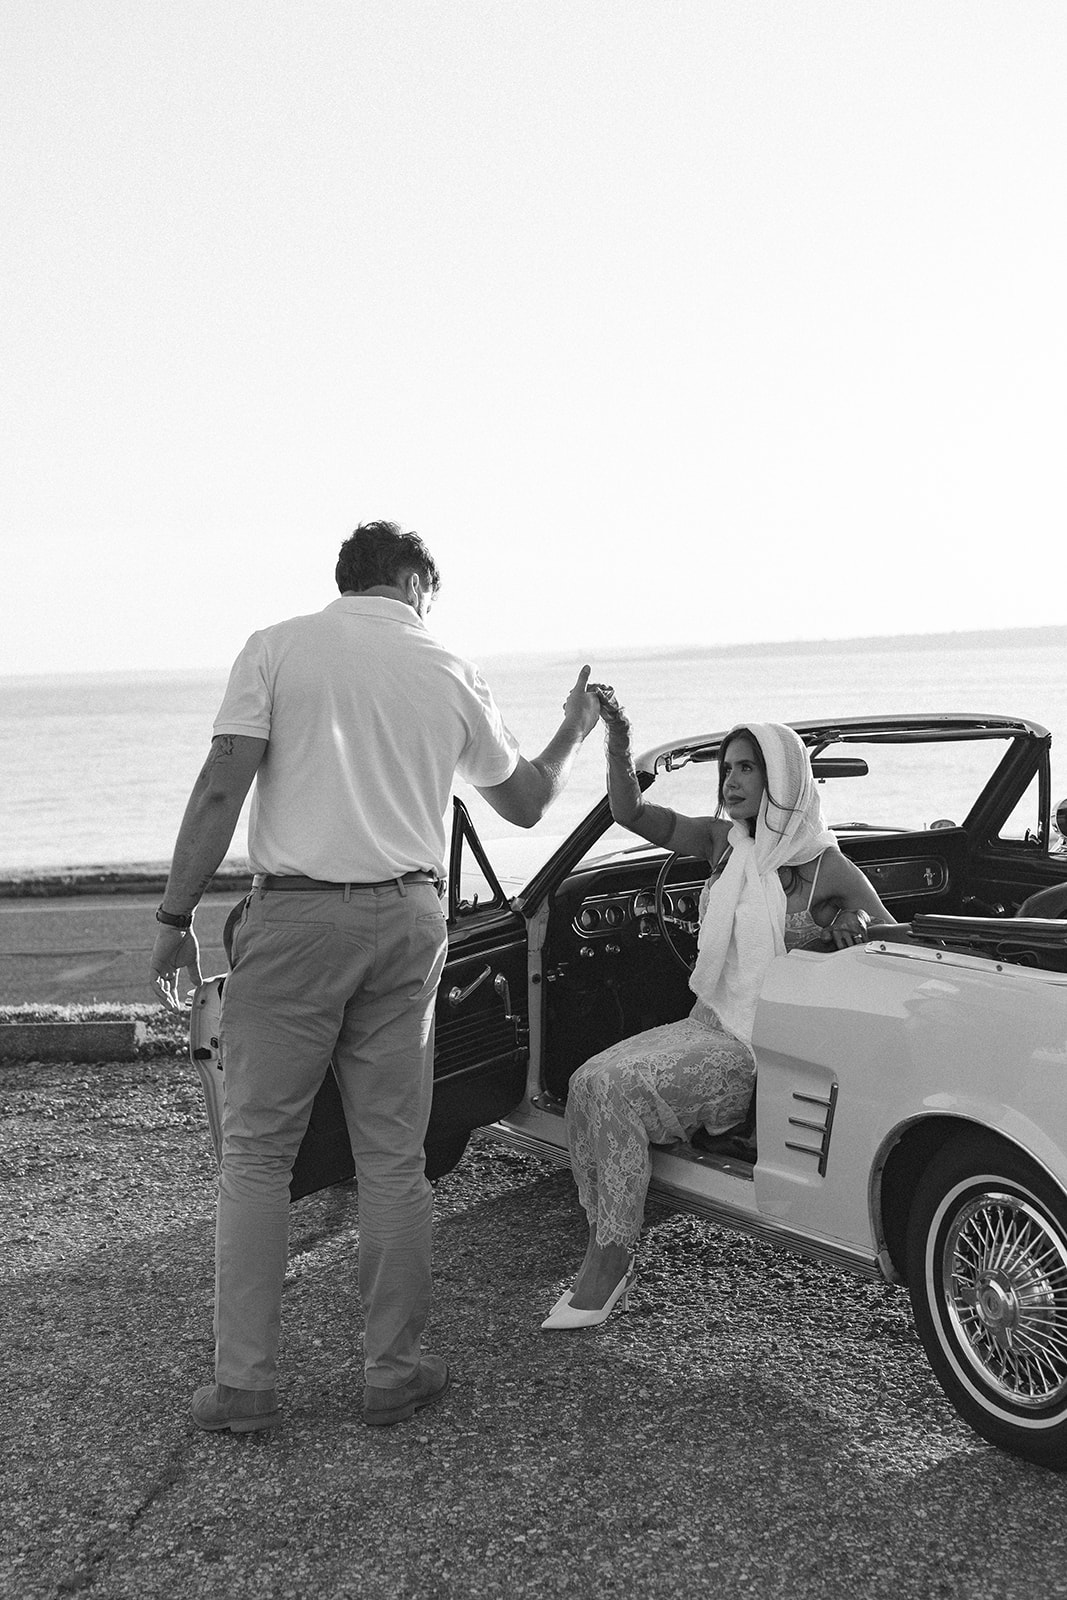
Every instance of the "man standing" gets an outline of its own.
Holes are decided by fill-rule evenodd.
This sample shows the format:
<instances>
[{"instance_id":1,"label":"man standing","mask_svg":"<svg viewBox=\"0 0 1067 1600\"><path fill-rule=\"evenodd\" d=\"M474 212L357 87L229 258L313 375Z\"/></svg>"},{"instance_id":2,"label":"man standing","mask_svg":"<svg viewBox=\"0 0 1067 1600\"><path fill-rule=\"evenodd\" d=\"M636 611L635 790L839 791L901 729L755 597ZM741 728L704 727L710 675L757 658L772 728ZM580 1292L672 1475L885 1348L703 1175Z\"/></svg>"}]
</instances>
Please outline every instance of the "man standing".
<instances>
[{"instance_id":1,"label":"man standing","mask_svg":"<svg viewBox=\"0 0 1067 1600\"><path fill-rule=\"evenodd\" d=\"M440 892L448 795L457 771L508 821L530 828L561 792L580 744L599 720L585 666L565 702L562 726L538 758L524 759L476 668L438 644L424 626L440 575L422 539L388 522L362 524L341 548L335 576L342 595L319 613L291 619L252 635L232 669L209 754L186 807L162 904L151 966L156 990L177 1008L179 969L201 981L192 911L224 856L254 778L248 842L255 883L234 936L232 968L223 997L220 1045L225 1074L225 1104L216 1237L216 1382L193 1395L193 1417L201 1428L246 1432L277 1421L276 1358L287 1251L290 1172L318 1089L333 1056L352 1144L359 1203L359 1286L365 1314L365 1422L398 1423L440 1397L448 1386L448 1365L420 1351L430 1300L432 1192L423 1170L423 1144L431 1103L434 1000L447 948Z\"/></svg>"}]
</instances>

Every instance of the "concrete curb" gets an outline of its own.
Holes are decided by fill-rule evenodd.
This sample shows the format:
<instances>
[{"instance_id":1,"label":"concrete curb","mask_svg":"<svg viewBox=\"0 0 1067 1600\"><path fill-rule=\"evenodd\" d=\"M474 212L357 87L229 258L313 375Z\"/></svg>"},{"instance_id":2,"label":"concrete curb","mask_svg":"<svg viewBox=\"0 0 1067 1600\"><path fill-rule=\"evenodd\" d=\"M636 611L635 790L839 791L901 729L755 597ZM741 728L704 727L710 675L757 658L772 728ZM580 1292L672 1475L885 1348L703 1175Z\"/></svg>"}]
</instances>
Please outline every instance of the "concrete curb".
<instances>
[{"instance_id":1,"label":"concrete curb","mask_svg":"<svg viewBox=\"0 0 1067 1600\"><path fill-rule=\"evenodd\" d=\"M0 1059L97 1063L136 1059L147 1038L147 1024L143 1021L119 1021L28 1023L0 1023Z\"/></svg>"}]
</instances>

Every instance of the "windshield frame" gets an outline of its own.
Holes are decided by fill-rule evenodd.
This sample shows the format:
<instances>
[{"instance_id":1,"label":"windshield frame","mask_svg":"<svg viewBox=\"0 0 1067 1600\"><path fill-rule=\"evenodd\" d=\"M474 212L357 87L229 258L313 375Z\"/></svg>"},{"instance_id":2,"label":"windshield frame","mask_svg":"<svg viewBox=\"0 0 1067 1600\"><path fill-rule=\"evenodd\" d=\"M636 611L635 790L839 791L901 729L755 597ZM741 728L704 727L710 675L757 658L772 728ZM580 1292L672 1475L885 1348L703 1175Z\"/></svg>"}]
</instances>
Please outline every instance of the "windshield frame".
<instances>
[{"instance_id":1,"label":"windshield frame","mask_svg":"<svg viewBox=\"0 0 1067 1600\"><path fill-rule=\"evenodd\" d=\"M1004 742L1006 750L959 825L975 843L989 843L1008 816L1036 772L1041 774L1040 821L1040 847L1047 850L1050 836L1051 794L1048 753L1052 736L1043 726L1027 719L993 714L926 713L835 720L817 719L789 723L816 757L833 745L953 743L996 739ZM613 824L606 794L537 872L512 903L516 910L530 916ZM642 793L655 782L657 775L695 763L716 762L719 748L730 729L668 741L644 751L634 762Z\"/></svg>"}]
</instances>

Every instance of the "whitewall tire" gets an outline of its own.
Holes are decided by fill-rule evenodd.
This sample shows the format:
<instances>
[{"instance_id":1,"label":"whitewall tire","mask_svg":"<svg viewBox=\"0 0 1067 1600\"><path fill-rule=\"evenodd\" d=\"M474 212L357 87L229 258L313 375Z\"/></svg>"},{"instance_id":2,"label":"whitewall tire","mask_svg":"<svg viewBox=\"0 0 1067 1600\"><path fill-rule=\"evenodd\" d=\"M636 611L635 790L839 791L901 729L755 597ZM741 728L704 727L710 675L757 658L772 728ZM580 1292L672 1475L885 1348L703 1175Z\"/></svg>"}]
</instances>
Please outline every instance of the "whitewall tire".
<instances>
[{"instance_id":1,"label":"whitewall tire","mask_svg":"<svg viewBox=\"0 0 1067 1600\"><path fill-rule=\"evenodd\" d=\"M918 1186L910 1214L908 1234L908 1284L918 1332L937 1378L960 1415L987 1440L1031 1461L1058 1469L1067 1468L1067 1198L1048 1176L1010 1146L978 1132L955 1139L930 1163Z\"/></svg>"}]
</instances>

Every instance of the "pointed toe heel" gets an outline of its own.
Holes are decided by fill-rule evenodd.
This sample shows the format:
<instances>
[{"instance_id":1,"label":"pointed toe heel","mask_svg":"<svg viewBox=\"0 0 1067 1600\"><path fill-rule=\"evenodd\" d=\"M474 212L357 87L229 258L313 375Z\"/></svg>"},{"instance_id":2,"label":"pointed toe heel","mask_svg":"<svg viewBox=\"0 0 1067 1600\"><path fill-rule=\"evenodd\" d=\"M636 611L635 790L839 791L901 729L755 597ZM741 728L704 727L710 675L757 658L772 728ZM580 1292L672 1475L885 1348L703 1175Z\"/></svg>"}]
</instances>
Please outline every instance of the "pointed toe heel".
<instances>
[{"instance_id":1,"label":"pointed toe heel","mask_svg":"<svg viewBox=\"0 0 1067 1600\"><path fill-rule=\"evenodd\" d=\"M561 1295L550 1311L548 1315L541 1325L541 1329L549 1329L566 1326L570 1324L559 1320L570 1310L571 1292L568 1290Z\"/></svg>"},{"instance_id":2,"label":"pointed toe heel","mask_svg":"<svg viewBox=\"0 0 1067 1600\"><path fill-rule=\"evenodd\" d=\"M572 1291L568 1291L561 1296L541 1325L542 1330L555 1331L575 1329L599 1325L606 1321L616 1307L623 1311L629 1309L629 1294L636 1281L636 1270L632 1259L626 1273L611 1292L603 1307L590 1309L575 1308L571 1303Z\"/></svg>"}]
</instances>

